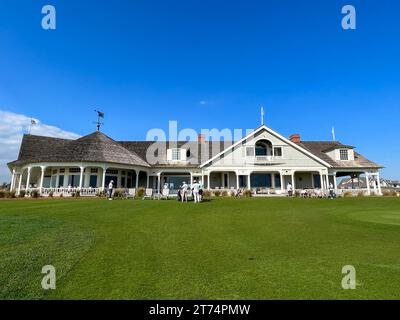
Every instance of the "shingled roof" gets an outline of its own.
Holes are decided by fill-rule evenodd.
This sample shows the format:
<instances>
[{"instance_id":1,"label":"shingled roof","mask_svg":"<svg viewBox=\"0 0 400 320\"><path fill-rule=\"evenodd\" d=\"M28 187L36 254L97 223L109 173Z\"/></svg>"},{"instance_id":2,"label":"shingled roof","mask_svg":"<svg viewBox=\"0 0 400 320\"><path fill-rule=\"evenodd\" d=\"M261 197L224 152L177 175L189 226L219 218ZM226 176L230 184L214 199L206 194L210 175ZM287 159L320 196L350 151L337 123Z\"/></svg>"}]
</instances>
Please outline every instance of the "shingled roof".
<instances>
[{"instance_id":1,"label":"shingled roof","mask_svg":"<svg viewBox=\"0 0 400 320\"><path fill-rule=\"evenodd\" d=\"M354 152L354 161L343 161L333 160L326 152L329 150L340 148L354 148L354 147L343 144L337 141L302 141L297 143L298 145L307 150L322 160L323 160L331 165L335 168L382 168L382 166L375 163L369 160L363 156L356 152Z\"/></svg>"},{"instance_id":2,"label":"shingled roof","mask_svg":"<svg viewBox=\"0 0 400 320\"><path fill-rule=\"evenodd\" d=\"M21 146L18 160L9 164L22 164L32 162L101 162L149 167L149 165L133 151L127 149L117 142L100 132L95 132L91 134L75 140L71 140L31 135L24 135Z\"/></svg>"},{"instance_id":3,"label":"shingled roof","mask_svg":"<svg viewBox=\"0 0 400 320\"><path fill-rule=\"evenodd\" d=\"M42 162L100 162L149 167L151 166L146 162L148 148L156 142L150 141L116 141L100 132L95 132L79 139L73 140L32 135L25 135L24 134L18 159L8 165L23 165L27 163ZM354 151L355 161L340 161L334 160L325 152L338 148L354 148L337 142L324 141L303 141L296 143L301 147L315 155L335 168L383 168ZM234 141L214 141L198 143L197 141L190 142L184 141L166 142L166 148L174 147L179 148L184 146L190 149L189 164L181 164L185 167L196 167L210 159L232 145ZM163 159L158 159L161 161L155 165L158 167L176 167L177 164L168 163L165 154ZM192 159L196 161L190 161Z\"/></svg>"},{"instance_id":4,"label":"shingled roof","mask_svg":"<svg viewBox=\"0 0 400 320\"><path fill-rule=\"evenodd\" d=\"M173 148L179 148L184 147L190 150L190 155L187 160L191 163L187 164L182 164L186 167L196 167L210 159L232 145L235 142L231 141L214 141L204 142L200 143L196 141L178 141L174 142L170 141L166 141L165 147L166 149ZM129 150L136 152L142 159L147 159L147 151L150 146L156 142L152 141L120 141L119 143ZM156 167L168 167L170 166L175 167L179 166L176 164L172 164L168 162L164 154L164 159L159 159L159 163L157 163Z\"/></svg>"}]
</instances>

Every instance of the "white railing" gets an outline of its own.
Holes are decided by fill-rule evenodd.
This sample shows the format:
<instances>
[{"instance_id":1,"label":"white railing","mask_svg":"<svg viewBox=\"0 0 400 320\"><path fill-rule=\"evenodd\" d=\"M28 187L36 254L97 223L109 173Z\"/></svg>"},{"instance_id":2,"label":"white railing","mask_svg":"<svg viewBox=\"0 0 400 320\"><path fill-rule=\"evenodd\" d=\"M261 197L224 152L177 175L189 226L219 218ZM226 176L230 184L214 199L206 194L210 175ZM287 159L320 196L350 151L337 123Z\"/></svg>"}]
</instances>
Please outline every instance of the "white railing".
<instances>
[{"instance_id":1,"label":"white railing","mask_svg":"<svg viewBox=\"0 0 400 320\"><path fill-rule=\"evenodd\" d=\"M283 159L282 158L281 156L255 156L253 157L247 157L246 160L247 163L258 164L264 164L273 162L279 160Z\"/></svg>"},{"instance_id":2,"label":"white railing","mask_svg":"<svg viewBox=\"0 0 400 320\"><path fill-rule=\"evenodd\" d=\"M49 195L58 196L62 195L65 196L71 196L75 195L79 192L80 197L81 196L95 196L102 190L99 188L88 188L66 187L63 187L59 188L42 188L41 195L44 196L51 196Z\"/></svg>"}]
</instances>

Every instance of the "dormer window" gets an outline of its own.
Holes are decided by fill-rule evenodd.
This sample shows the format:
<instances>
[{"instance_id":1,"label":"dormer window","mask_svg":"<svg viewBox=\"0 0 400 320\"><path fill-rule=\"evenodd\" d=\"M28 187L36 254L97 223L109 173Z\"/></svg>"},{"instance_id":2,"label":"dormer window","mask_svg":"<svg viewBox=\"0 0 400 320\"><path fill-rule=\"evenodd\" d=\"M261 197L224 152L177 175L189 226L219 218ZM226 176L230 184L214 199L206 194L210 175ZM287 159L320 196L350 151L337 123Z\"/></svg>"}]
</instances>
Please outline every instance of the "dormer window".
<instances>
[{"instance_id":1,"label":"dormer window","mask_svg":"<svg viewBox=\"0 0 400 320\"><path fill-rule=\"evenodd\" d=\"M172 161L180 161L181 159L181 149L177 148L173 148L175 149L172 149Z\"/></svg>"},{"instance_id":2,"label":"dormer window","mask_svg":"<svg viewBox=\"0 0 400 320\"><path fill-rule=\"evenodd\" d=\"M340 149L340 160L344 161L348 161L349 159L348 149Z\"/></svg>"},{"instance_id":3,"label":"dormer window","mask_svg":"<svg viewBox=\"0 0 400 320\"><path fill-rule=\"evenodd\" d=\"M180 148L172 148L167 150L167 161L177 162L186 161L188 157L187 154L188 150ZM190 153L189 154L190 156Z\"/></svg>"}]
</instances>

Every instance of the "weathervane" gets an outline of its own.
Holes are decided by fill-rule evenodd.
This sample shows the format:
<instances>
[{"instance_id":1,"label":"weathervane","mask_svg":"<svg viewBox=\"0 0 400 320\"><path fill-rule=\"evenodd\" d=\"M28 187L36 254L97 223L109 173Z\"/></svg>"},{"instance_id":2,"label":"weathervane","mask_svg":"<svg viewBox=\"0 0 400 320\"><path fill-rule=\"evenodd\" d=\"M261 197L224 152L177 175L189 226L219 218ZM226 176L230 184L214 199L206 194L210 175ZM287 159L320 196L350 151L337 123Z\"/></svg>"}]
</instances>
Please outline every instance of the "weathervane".
<instances>
[{"instance_id":1,"label":"weathervane","mask_svg":"<svg viewBox=\"0 0 400 320\"><path fill-rule=\"evenodd\" d=\"M94 123L96 123L97 131L101 131L100 130L101 125L105 125L103 124L105 123L101 122L101 119L104 119L104 112L98 111L99 110L94 110L97 114L97 122Z\"/></svg>"}]
</instances>

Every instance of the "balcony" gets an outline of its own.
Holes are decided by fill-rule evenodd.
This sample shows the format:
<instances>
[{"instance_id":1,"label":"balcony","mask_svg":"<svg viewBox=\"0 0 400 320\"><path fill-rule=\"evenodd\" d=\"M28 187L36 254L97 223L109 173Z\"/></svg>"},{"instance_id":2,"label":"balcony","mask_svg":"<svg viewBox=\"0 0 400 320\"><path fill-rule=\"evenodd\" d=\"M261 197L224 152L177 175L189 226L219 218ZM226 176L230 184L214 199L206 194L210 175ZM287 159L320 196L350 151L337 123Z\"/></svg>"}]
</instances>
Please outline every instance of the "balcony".
<instances>
[{"instance_id":1,"label":"balcony","mask_svg":"<svg viewBox=\"0 0 400 320\"><path fill-rule=\"evenodd\" d=\"M246 163L253 164L273 164L277 163L283 159L281 156L255 156L253 157L247 157L246 159Z\"/></svg>"}]
</instances>

